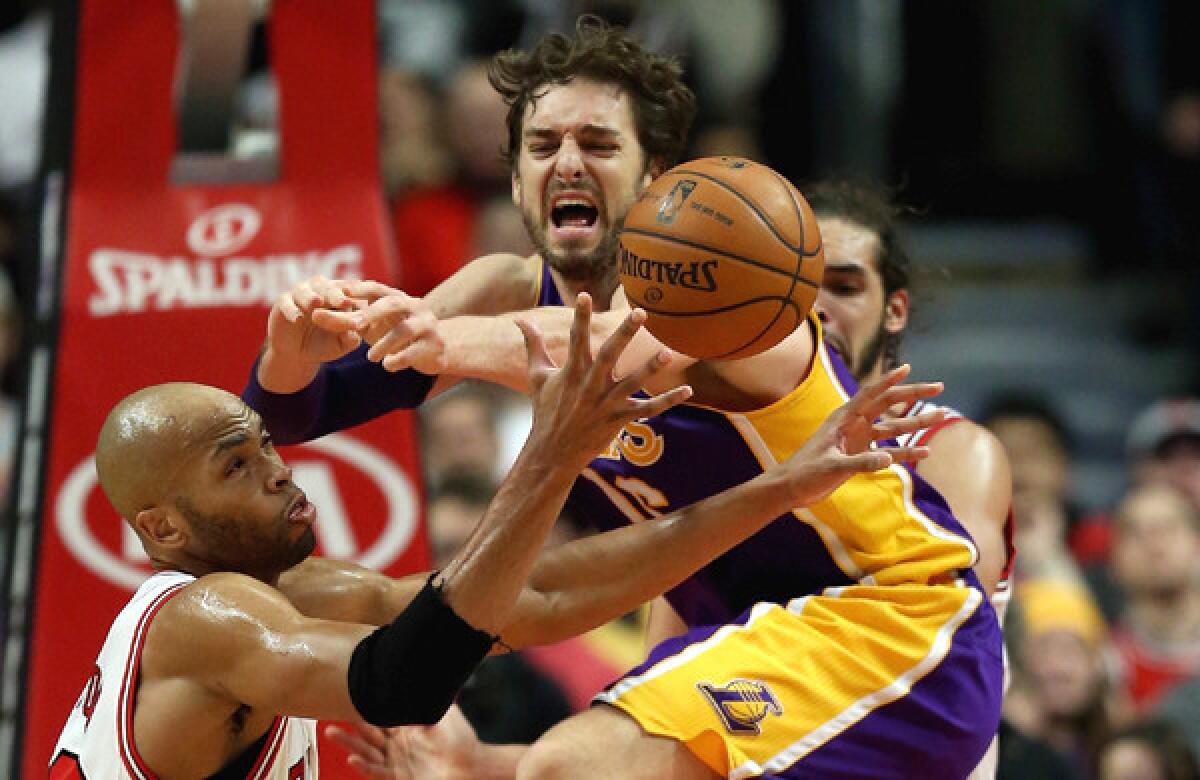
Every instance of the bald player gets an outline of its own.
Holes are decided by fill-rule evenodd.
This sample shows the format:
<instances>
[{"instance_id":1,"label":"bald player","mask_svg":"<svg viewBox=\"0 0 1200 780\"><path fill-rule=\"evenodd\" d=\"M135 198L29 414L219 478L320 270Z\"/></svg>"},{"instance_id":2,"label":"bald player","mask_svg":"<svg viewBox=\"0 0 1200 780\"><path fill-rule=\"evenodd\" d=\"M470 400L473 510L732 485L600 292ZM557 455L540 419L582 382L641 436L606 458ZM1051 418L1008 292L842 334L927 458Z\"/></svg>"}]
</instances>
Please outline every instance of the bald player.
<instances>
[{"instance_id":1,"label":"bald player","mask_svg":"<svg viewBox=\"0 0 1200 780\"><path fill-rule=\"evenodd\" d=\"M783 508L819 500L856 470L884 468L896 457L922 457L923 449L869 449L870 441L913 429L913 425L872 424L879 410L890 403L930 395L930 385L895 387L905 372L896 371L835 414L811 446L761 479L658 522L565 545L539 557L538 552L578 471L626 422L658 412L688 397L686 386L646 399L629 396L662 365L659 356L617 381L612 367L645 315L635 311L593 359L587 340L590 301L583 295L576 309L576 335L562 370L554 367L536 330L526 327L535 420L525 447L471 539L442 572L394 580L350 565L311 558L315 512L274 449L260 418L236 397L215 388L184 383L151 386L120 401L104 422L97 448L97 470L108 500L136 531L156 570L118 615L54 752L50 777L124 778L199 777L305 778L318 776L312 718L363 719L381 725L434 722L443 714L462 682L499 638L514 647L557 639L605 622L673 584L769 521Z\"/></svg>"}]
</instances>

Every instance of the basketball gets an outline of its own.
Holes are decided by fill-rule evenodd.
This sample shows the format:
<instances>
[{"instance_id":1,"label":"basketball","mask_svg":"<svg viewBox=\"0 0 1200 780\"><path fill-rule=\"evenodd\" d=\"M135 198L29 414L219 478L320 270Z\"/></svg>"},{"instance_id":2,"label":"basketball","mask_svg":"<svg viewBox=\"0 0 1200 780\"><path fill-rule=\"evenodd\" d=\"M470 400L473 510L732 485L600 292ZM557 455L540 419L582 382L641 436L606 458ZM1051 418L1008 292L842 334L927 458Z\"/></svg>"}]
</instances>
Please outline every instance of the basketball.
<instances>
[{"instance_id":1,"label":"basketball","mask_svg":"<svg viewBox=\"0 0 1200 780\"><path fill-rule=\"evenodd\" d=\"M804 320L815 300L824 269L824 256L816 220L807 201L785 178L767 166L735 157L710 157L683 163L660 176L643 192L627 214L620 240L618 271L630 304L647 311L646 328L667 347L699 359L732 359L753 356L779 343Z\"/></svg>"}]
</instances>

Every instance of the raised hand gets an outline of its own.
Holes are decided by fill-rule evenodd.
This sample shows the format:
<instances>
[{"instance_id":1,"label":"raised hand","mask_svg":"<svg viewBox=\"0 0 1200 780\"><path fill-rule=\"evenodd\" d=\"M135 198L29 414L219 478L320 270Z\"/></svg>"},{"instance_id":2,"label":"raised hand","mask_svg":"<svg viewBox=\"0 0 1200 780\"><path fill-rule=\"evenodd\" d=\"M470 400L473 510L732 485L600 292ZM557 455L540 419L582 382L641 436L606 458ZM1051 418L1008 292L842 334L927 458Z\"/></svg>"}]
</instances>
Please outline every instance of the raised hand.
<instances>
[{"instance_id":1,"label":"raised hand","mask_svg":"<svg viewBox=\"0 0 1200 780\"><path fill-rule=\"evenodd\" d=\"M618 378L614 374L617 361L645 320L645 311L633 309L622 323L593 356L589 338L593 304L589 295L581 293L576 301L567 358L560 369L551 358L540 333L534 325L518 319L517 324L525 338L529 367L528 372L534 418L529 442L555 452L562 461L583 468L592 457L611 442L623 425L636 419L653 416L689 398L693 391L685 384L650 398L633 397L643 384L669 361L670 353L665 350L659 352L626 376Z\"/></svg>"},{"instance_id":2,"label":"raised hand","mask_svg":"<svg viewBox=\"0 0 1200 780\"><path fill-rule=\"evenodd\" d=\"M823 499L856 473L883 469L897 462L921 460L929 455L928 447L871 446L876 442L925 428L943 419L944 412L937 410L910 417L881 420L880 416L891 406L937 395L943 388L941 382L900 384L911 370L907 363L860 387L854 397L830 414L809 440L786 461L775 467L787 470L796 506L804 506Z\"/></svg>"},{"instance_id":3,"label":"raised hand","mask_svg":"<svg viewBox=\"0 0 1200 780\"><path fill-rule=\"evenodd\" d=\"M373 281L344 282L341 288L347 296L362 303L360 309L328 310L315 313L314 320L319 326L332 332L356 333L371 346L366 356L390 371L413 368L428 374L442 374L445 367L443 358L445 346L438 332L438 319L424 299L413 297L401 291Z\"/></svg>"}]
</instances>

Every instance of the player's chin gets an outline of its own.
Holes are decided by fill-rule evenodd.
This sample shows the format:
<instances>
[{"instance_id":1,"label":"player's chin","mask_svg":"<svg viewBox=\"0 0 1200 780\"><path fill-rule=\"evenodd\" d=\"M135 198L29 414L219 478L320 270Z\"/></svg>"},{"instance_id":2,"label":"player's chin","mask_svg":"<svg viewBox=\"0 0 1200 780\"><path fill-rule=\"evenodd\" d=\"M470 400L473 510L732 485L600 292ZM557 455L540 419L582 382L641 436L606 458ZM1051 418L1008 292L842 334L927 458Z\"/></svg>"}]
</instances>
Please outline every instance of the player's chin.
<instances>
[{"instance_id":1,"label":"player's chin","mask_svg":"<svg viewBox=\"0 0 1200 780\"><path fill-rule=\"evenodd\" d=\"M303 527L299 536L290 546L291 557L291 562L289 568L305 560L314 552L316 545L316 541L315 534L312 527Z\"/></svg>"}]
</instances>

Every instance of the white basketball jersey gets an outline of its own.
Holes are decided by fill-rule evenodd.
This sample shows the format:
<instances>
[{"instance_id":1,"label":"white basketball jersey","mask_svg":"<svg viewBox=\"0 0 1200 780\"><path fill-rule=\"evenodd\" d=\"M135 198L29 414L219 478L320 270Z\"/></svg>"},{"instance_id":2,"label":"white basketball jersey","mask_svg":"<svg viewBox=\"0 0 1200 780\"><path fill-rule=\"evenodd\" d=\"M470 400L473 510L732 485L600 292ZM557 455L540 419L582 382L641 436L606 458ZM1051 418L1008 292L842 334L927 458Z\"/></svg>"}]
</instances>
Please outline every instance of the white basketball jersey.
<instances>
[{"instance_id":1,"label":"white basketball jersey","mask_svg":"<svg viewBox=\"0 0 1200 780\"><path fill-rule=\"evenodd\" d=\"M155 776L138 753L133 737L133 719L142 650L150 623L163 604L196 578L179 572L159 572L144 582L114 621L98 656L93 672L71 712L54 751L49 774L50 779L81 778L88 780L153 780ZM314 780L318 775L315 721L300 718L278 717L262 740L212 778L247 780Z\"/></svg>"}]
</instances>

